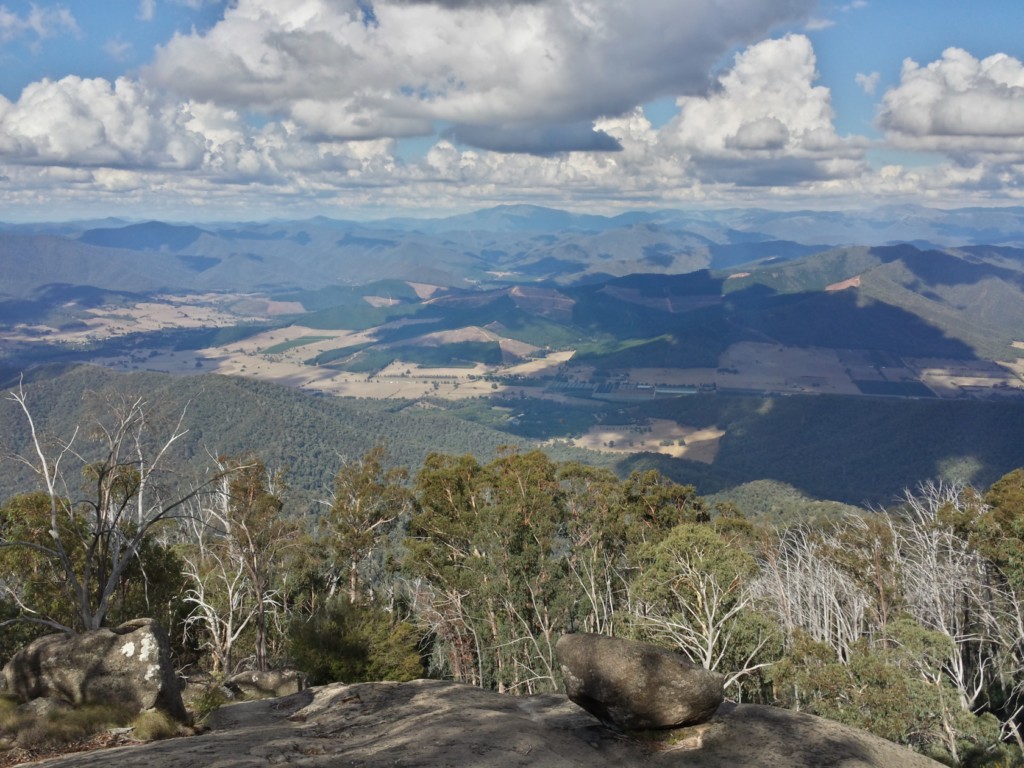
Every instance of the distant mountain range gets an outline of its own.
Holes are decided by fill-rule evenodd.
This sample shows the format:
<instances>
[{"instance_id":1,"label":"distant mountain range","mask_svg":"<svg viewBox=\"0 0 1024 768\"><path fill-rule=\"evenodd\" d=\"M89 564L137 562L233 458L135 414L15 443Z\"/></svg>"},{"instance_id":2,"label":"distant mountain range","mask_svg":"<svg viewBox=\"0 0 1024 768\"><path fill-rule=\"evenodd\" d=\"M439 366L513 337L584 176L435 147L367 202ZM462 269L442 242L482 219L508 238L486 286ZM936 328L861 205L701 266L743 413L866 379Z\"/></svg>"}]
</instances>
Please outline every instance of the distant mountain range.
<instances>
[{"instance_id":1,"label":"distant mountain range","mask_svg":"<svg viewBox=\"0 0 1024 768\"><path fill-rule=\"evenodd\" d=\"M392 219L367 223L328 219L201 225L119 221L0 226L0 288L5 298L26 299L48 284L87 285L117 291L190 290L260 291L360 284L390 277L451 287L496 287L503 284L548 281L571 284L636 273L683 273L704 269L724 269L752 262L805 256L839 246L880 246L906 242L923 249L974 246L1024 248L1024 208L938 210L911 206L881 208L862 212L777 212L753 209L710 211L636 211L608 218L522 205L500 207L439 219Z\"/></svg>"},{"instance_id":2,"label":"distant mountain range","mask_svg":"<svg viewBox=\"0 0 1024 768\"><path fill-rule=\"evenodd\" d=\"M398 219L365 223L320 218L297 222L203 225L107 222L76 231L67 224L9 231L0 238L0 322L29 322L62 305L88 309L119 293L123 300L156 292L257 292L306 310L301 324L320 329L378 329L373 341L323 354L315 362L369 370L394 358L409 359L411 348L431 348L411 357L435 364L447 360L438 332L471 329L472 343L458 342L451 355L480 362L507 359L510 339L522 349L576 346L579 358L603 368L636 366L714 367L725 348L739 341L880 351L922 357L1005 359L1016 356L1012 344L1024 338L1024 208L951 210L899 207L857 213L777 212L753 210L632 212L609 218L529 206L503 206L464 215L428 220ZM420 325L386 325L397 319L430 321L430 339ZM431 286L422 297L413 286Z\"/></svg>"}]
</instances>

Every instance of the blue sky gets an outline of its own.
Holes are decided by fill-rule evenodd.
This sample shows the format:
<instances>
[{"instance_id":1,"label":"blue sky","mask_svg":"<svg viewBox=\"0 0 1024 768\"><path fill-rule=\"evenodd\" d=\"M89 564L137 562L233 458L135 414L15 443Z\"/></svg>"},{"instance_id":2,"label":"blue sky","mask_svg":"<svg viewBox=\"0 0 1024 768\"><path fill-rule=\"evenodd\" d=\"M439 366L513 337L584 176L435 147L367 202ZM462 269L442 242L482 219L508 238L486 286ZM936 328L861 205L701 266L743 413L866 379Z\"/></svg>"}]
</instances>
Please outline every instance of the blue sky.
<instances>
[{"instance_id":1,"label":"blue sky","mask_svg":"<svg viewBox=\"0 0 1024 768\"><path fill-rule=\"evenodd\" d=\"M308 215L382 216L398 212L445 213L512 201L605 212L630 208L731 206L845 208L908 202L939 206L1021 204L1024 175L1024 5L1017 0L970 3L951 0L374 0L64 0L0 0L0 220L75 218L113 214L188 219Z\"/></svg>"}]
</instances>

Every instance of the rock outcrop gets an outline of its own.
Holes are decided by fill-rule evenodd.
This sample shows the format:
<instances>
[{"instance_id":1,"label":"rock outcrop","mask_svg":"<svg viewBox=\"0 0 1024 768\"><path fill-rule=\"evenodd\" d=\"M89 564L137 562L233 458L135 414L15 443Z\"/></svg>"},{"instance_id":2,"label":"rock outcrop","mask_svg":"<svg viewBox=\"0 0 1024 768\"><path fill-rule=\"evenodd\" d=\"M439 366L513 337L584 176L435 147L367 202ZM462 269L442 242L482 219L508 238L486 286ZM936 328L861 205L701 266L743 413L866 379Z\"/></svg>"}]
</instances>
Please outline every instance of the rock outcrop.
<instances>
[{"instance_id":1,"label":"rock outcrop","mask_svg":"<svg viewBox=\"0 0 1024 768\"><path fill-rule=\"evenodd\" d=\"M764 706L723 704L708 723L665 733L665 740L648 741L630 738L608 729L561 694L513 698L450 682L421 680L408 683L337 684L313 688L285 698L237 703L220 708L209 720L211 730L203 735L67 756L43 763L50 768L171 768L216 766L220 768L258 768L285 763L293 768L325 768L332 766L446 768L580 768L746 768L765 766L793 768L939 768L939 764L875 736L809 715Z\"/></svg>"},{"instance_id":2,"label":"rock outcrop","mask_svg":"<svg viewBox=\"0 0 1024 768\"><path fill-rule=\"evenodd\" d=\"M675 728L707 721L724 700L723 677L692 663L679 654L645 643L593 634L569 634L561 636L556 646L556 654L562 670L567 694L570 699L604 722L626 730Z\"/></svg>"},{"instance_id":3,"label":"rock outcrop","mask_svg":"<svg viewBox=\"0 0 1024 768\"><path fill-rule=\"evenodd\" d=\"M224 686L234 694L250 698L269 697L280 697L297 693L306 687L304 675L295 670L273 670L268 672L249 671L236 674L224 681Z\"/></svg>"},{"instance_id":4,"label":"rock outcrop","mask_svg":"<svg viewBox=\"0 0 1024 768\"><path fill-rule=\"evenodd\" d=\"M44 698L59 699L75 705L86 703L117 703L142 710L159 709L181 722L188 720L171 660L167 635L160 625L149 619L139 619L112 629L100 629L76 635L57 634L40 637L14 655L3 669L6 692L23 702Z\"/></svg>"}]
</instances>

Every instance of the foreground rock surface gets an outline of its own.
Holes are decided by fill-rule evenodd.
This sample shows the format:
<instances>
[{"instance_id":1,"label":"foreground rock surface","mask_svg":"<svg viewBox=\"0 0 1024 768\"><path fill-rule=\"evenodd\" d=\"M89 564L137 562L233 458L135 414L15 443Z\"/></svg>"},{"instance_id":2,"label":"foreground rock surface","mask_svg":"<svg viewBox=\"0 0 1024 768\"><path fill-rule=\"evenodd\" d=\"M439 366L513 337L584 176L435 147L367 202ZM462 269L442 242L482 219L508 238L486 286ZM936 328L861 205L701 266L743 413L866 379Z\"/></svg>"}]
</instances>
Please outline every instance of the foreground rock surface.
<instances>
[{"instance_id":1,"label":"foreground rock surface","mask_svg":"<svg viewBox=\"0 0 1024 768\"><path fill-rule=\"evenodd\" d=\"M232 704L213 714L207 735L67 756L40 764L70 768L144 767L149 768L246 768L284 763L301 768L363 767L474 768L632 768L642 766L714 768L757 766L786 766L792 768L935 768L938 764L881 739L809 715L753 705L723 705L709 722L680 731L671 752L650 743L626 739L603 727L564 696L509 697L454 683L421 680L409 683L338 684L310 689L285 698Z\"/></svg>"},{"instance_id":2,"label":"foreground rock surface","mask_svg":"<svg viewBox=\"0 0 1024 768\"><path fill-rule=\"evenodd\" d=\"M557 641L556 652L564 676L566 693L570 699L603 721L627 730L669 728L700 723L710 718L722 702L724 697L723 677L694 664L678 654L646 643L594 634L566 634Z\"/></svg>"},{"instance_id":3,"label":"foreground rock surface","mask_svg":"<svg viewBox=\"0 0 1024 768\"><path fill-rule=\"evenodd\" d=\"M167 635L160 625L149 619L139 619L112 629L102 629L75 635L57 634L40 637L14 655L3 669L6 692L24 702L44 698L59 699L72 704L107 703L125 705L140 710L159 709L183 723L187 718L171 659Z\"/></svg>"}]
</instances>

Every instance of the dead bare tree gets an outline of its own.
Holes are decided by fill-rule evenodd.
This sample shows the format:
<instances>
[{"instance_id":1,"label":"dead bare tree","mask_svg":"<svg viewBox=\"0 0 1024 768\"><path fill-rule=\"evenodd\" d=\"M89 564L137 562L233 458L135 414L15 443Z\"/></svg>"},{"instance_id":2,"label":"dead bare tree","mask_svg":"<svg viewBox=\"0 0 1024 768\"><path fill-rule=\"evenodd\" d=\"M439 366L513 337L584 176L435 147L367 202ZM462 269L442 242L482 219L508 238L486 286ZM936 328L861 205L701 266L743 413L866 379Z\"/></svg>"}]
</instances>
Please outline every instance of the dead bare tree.
<instances>
[{"instance_id":1,"label":"dead bare tree","mask_svg":"<svg viewBox=\"0 0 1024 768\"><path fill-rule=\"evenodd\" d=\"M205 499L206 503L197 505L184 531L181 555L186 565L185 574L191 584L185 599L193 608L186 625L200 633L213 658L215 671L232 672L232 650L238 639L251 627L255 634L254 666L264 672L269 664L269 637L274 611L279 610L280 594L277 585L283 557L296 542L298 526L281 516L280 477L266 469L259 459L248 457L242 460L221 458L218 462L222 475L215 493Z\"/></svg>"},{"instance_id":2,"label":"dead bare tree","mask_svg":"<svg viewBox=\"0 0 1024 768\"><path fill-rule=\"evenodd\" d=\"M777 541L766 547L760 558L760 574L751 585L754 595L776 614L788 637L792 637L795 629L800 629L815 641L831 646L840 662L848 660L853 646L864 632L869 600L863 589L827 556L828 549L819 535L803 525L777 532Z\"/></svg>"},{"instance_id":3,"label":"dead bare tree","mask_svg":"<svg viewBox=\"0 0 1024 768\"><path fill-rule=\"evenodd\" d=\"M994 660L994 640L989 631L993 623L992 587L987 583L985 561L944 518L953 512L962 513L971 499L966 498L963 485L927 481L918 486L916 492L906 491L902 500L903 516L890 518L900 560L899 564L907 611L921 626L944 635L952 642L943 669L960 696L960 704L964 711L975 712L985 691L988 667Z\"/></svg>"},{"instance_id":4,"label":"dead bare tree","mask_svg":"<svg viewBox=\"0 0 1024 768\"><path fill-rule=\"evenodd\" d=\"M180 514L188 502L207 491L215 476L182 492L177 485L160 482L169 472L169 458L172 450L186 434L184 409L164 439L152 440L147 402L141 397L118 397L105 403L105 414L84 437L81 428L75 428L69 438L47 441L38 428L22 383L6 397L19 407L27 422L31 444L28 453L13 457L37 474L49 503L49 528L44 539L0 539L0 548L22 547L54 562L66 583L77 621L74 628L25 604L18 619L43 624L65 631L96 629L104 625L113 598L129 564L138 557L146 537L162 522Z\"/></svg>"}]
</instances>

